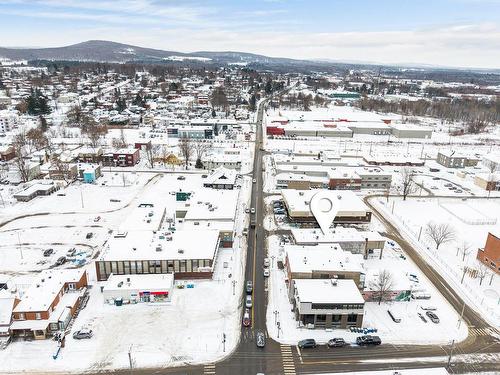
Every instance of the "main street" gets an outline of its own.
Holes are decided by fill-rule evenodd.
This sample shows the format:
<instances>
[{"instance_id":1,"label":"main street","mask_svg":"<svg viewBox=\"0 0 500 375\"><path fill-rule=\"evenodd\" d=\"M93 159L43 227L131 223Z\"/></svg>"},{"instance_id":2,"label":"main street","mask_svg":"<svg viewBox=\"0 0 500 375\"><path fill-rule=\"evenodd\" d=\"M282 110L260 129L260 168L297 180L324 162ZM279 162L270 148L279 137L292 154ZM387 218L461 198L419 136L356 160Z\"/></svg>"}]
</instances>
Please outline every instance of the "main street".
<instances>
[{"instance_id":1,"label":"main street","mask_svg":"<svg viewBox=\"0 0 500 375\"><path fill-rule=\"evenodd\" d=\"M254 282L252 317L252 326L248 328L242 327L239 345L227 358L217 363L179 368L153 369L136 369L132 373L141 374L195 374L254 375L261 373L268 375L275 374L316 374L332 372L410 368L425 368L443 366L447 364L450 346L428 345L400 345L384 344L378 347L369 348L353 347L334 350L322 345L316 349L299 351L296 346L282 345L267 337L265 349L257 348L254 340L256 331L266 332L266 312L267 308L266 283L262 270L263 261L266 249L266 232L263 227L265 214L262 166L263 149L262 119L266 102L262 101L259 106L256 124L256 135L253 176L256 180L252 188L251 205L257 210L254 216L255 228L249 227L245 278ZM453 373L460 373L480 371L500 371L500 366L497 355L500 351L500 344L498 340L488 335L470 334L467 339L454 347L454 355L459 356L452 366ZM421 258L416 250L406 241L392 224L371 205L369 199L364 200L386 228L386 236L398 242L404 250L434 284L459 314L465 302L448 284L444 278L440 275ZM466 325L486 331L491 328L476 312L465 304L463 318ZM130 370L114 371L114 373L131 374Z\"/></svg>"}]
</instances>

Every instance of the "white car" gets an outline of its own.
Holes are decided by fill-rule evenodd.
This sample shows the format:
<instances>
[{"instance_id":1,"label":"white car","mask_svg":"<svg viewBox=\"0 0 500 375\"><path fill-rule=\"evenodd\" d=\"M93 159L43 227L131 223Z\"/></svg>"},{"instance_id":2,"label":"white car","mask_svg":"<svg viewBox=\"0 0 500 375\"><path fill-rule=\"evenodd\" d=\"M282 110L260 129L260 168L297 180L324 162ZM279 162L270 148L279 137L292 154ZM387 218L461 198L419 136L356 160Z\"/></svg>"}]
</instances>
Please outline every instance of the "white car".
<instances>
[{"instance_id":1,"label":"white car","mask_svg":"<svg viewBox=\"0 0 500 375\"><path fill-rule=\"evenodd\" d=\"M251 208L251 213L254 214L255 214L256 211L255 208Z\"/></svg>"},{"instance_id":2,"label":"white car","mask_svg":"<svg viewBox=\"0 0 500 375\"><path fill-rule=\"evenodd\" d=\"M269 277L270 276L270 272L269 268L264 268L263 272L263 276L265 277Z\"/></svg>"},{"instance_id":3,"label":"white car","mask_svg":"<svg viewBox=\"0 0 500 375\"><path fill-rule=\"evenodd\" d=\"M253 179L252 182L255 183L256 183L256 179Z\"/></svg>"},{"instance_id":4,"label":"white car","mask_svg":"<svg viewBox=\"0 0 500 375\"><path fill-rule=\"evenodd\" d=\"M252 297L251 295L247 295L245 301L245 307L247 308L251 308L252 306Z\"/></svg>"}]
</instances>

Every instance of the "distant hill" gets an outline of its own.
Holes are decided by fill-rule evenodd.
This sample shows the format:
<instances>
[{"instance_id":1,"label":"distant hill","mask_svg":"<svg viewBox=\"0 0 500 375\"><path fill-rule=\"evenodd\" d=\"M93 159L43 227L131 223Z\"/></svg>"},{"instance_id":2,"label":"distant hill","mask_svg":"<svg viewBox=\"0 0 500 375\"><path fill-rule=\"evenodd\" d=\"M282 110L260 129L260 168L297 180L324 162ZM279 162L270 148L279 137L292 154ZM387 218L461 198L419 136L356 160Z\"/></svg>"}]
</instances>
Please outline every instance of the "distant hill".
<instances>
[{"instance_id":1,"label":"distant hill","mask_svg":"<svg viewBox=\"0 0 500 375\"><path fill-rule=\"evenodd\" d=\"M96 61L101 62L120 62L159 61L163 60L170 61L191 61L221 63L227 64L256 63L264 64L269 63L280 63L296 61L301 61L297 60L278 58L273 58L256 54L236 52L212 52L206 51L187 53L146 48L125 44L107 41L96 40L92 40L68 46L53 48L8 48L0 47L0 56L11 59L40 60Z\"/></svg>"}]
</instances>

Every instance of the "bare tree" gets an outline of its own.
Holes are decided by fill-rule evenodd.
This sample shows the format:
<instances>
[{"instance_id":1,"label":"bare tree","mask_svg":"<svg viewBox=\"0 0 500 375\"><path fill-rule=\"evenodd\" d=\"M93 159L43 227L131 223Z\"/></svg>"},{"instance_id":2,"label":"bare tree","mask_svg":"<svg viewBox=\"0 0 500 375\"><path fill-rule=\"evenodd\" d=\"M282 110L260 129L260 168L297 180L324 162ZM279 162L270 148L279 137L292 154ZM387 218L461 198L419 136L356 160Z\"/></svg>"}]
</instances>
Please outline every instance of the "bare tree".
<instances>
[{"instance_id":1,"label":"bare tree","mask_svg":"<svg viewBox=\"0 0 500 375\"><path fill-rule=\"evenodd\" d=\"M467 256L471 253L471 249L469 244L465 241L463 241L459 247L459 252L462 257L462 261L465 261L466 256Z\"/></svg>"},{"instance_id":2,"label":"bare tree","mask_svg":"<svg viewBox=\"0 0 500 375\"><path fill-rule=\"evenodd\" d=\"M156 158L158 154L159 146L157 145L148 144L146 148L146 155L148 163L150 167L150 168L154 168L154 163Z\"/></svg>"},{"instance_id":3,"label":"bare tree","mask_svg":"<svg viewBox=\"0 0 500 375\"><path fill-rule=\"evenodd\" d=\"M414 179L415 174L414 174L413 170L407 167L403 167L399 172L399 173L401 180L401 188L400 188L402 196L403 196L403 200L406 200L407 196L415 192L416 191L416 187Z\"/></svg>"},{"instance_id":4,"label":"bare tree","mask_svg":"<svg viewBox=\"0 0 500 375\"><path fill-rule=\"evenodd\" d=\"M443 223L439 224L432 222L427 223L425 231L428 238L432 240L435 244L437 250L442 244L453 241L457 237L454 229L451 225L447 223Z\"/></svg>"},{"instance_id":5,"label":"bare tree","mask_svg":"<svg viewBox=\"0 0 500 375\"><path fill-rule=\"evenodd\" d=\"M179 147L181 155L184 159L185 169L188 169L188 166L193 154L193 145L190 138L186 137L182 137L179 141Z\"/></svg>"},{"instance_id":6,"label":"bare tree","mask_svg":"<svg viewBox=\"0 0 500 375\"><path fill-rule=\"evenodd\" d=\"M194 143L193 147L196 153L196 168L203 168L202 159L207 150L210 148L210 144L206 142L203 142L199 141Z\"/></svg>"},{"instance_id":7,"label":"bare tree","mask_svg":"<svg viewBox=\"0 0 500 375\"><path fill-rule=\"evenodd\" d=\"M105 134L107 134L107 127L104 125L97 124L93 124L89 126L84 130L84 131L88 138L90 146L95 149L96 148L100 145L101 141Z\"/></svg>"},{"instance_id":8,"label":"bare tree","mask_svg":"<svg viewBox=\"0 0 500 375\"><path fill-rule=\"evenodd\" d=\"M29 165L26 159L27 154L26 147L21 143L15 141L13 145L15 153L17 157L14 161L14 163L18 172L22 182L27 182L29 179Z\"/></svg>"},{"instance_id":9,"label":"bare tree","mask_svg":"<svg viewBox=\"0 0 500 375\"><path fill-rule=\"evenodd\" d=\"M487 275L489 271L489 268L483 263L479 263L479 266L477 270L477 275L480 280L480 284L481 286L484 279Z\"/></svg>"},{"instance_id":10,"label":"bare tree","mask_svg":"<svg viewBox=\"0 0 500 375\"><path fill-rule=\"evenodd\" d=\"M380 305L382 301L390 299L391 292L393 287L393 278L391 273L387 270L383 270L379 272L378 277L370 283L370 287L374 292L374 298L377 300L379 305Z\"/></svg>"},{"instance_id":11,"label":"bare tree","mask_svg":"<svg viewBox=\"0 0 500 375\"><path fill-rule=\"evenodd\" d=\"M61 178L67 183L68 183L75 180L77 176L76 175L71 169L68 163L64 163L60 158L60 157L54 155L51 159L51 164L57 175Z\"/></svg>"}]
</instances>

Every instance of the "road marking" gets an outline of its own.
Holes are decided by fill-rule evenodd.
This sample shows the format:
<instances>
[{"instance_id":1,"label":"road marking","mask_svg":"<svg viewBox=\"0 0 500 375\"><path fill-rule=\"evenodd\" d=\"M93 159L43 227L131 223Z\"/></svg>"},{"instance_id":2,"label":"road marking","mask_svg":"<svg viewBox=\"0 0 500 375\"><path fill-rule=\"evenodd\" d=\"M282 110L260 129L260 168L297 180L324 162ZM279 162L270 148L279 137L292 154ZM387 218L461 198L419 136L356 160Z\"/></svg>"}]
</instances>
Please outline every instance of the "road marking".
<instances>
[{"instance_id":1,"label":"road marking","mask_svg":"<svg viewBox=\"0 0 500 375\"><path fill-rule=\"evenodd\" d=\"M479 336L485 336L498 335L500 332L494 328L492 327L481 328L469 327L469 331L470 331L472 335Z\"/></svg>"},{"instance_id":2,"label":"road marking","mask_svg":"<svg viewBox=\"0 0 500 375\"><path fill-rule=\"evenodd\" d=\"M297 351L298 355L299 358L301 363L303 363L303 361L300 348L298 347L300 346L296 346Z\"/></svg>"},{"instance_id":3,"label":"road marking","mask_svg":"<svg viewBox=\"0 0 500 375\"><path fill-rule=\"evenodd\" d=\"M253 262L253 273L252 277L253 283L252 298L253 302L252 300L253 305L251 310L252 322L252 326L255 322L254 318L255 302L256 302L254 297L255 295L255 285L256 285L255 281L256 275L256 259L257 239L257 232L258 231L254 230L254 235Z\"/></svg>"},{"instance_id":4,"label":"road marking","mask_svg":"<svg viewBox=\"0 0 500 375\"><path fill-rule=\"evenodd\" d=\"M295 367L292 350L291 346L289 345L280 344L280 347L282 359L283 373L289 375L295 375L296 373Z\"/></svg>"},{"instance_id":5,"label":"road marking","mask_svg":"<svg viewBox=\"0 0 500 375\"><path fill-rule=\"evenodd\" d=\"M216 374L215 364L208 364L204 366L204 374Z\"/></svg>"}]
</instances>

